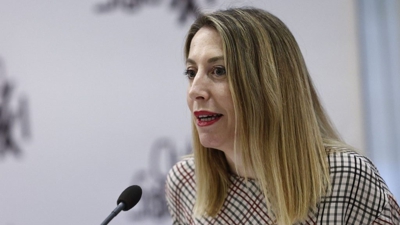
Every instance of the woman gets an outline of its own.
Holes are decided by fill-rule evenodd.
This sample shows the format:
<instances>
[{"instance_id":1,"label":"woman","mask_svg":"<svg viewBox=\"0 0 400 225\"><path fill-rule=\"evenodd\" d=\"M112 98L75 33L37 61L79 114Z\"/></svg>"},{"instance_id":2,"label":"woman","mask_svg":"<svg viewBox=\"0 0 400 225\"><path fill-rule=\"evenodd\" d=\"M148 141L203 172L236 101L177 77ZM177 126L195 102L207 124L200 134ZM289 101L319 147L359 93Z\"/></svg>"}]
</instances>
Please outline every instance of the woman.
<instances>
[{"instance_id":1,"label":"woman","mask_svg":"<svg viewBox=\"0 0 400 225\"><path fill-rule=\"evenodd\" d=\"M236 8L199 16L190 29L185 44L186 72L189 82L187 101L193 118L193 141L194 155L179 162L169 172L166 188L167 201L174 224L400 224L400 208L372 163L366 158L356 153L339 138L322 107L312 83L299 47L289 30L278 18L263 10L252 8Z\"/></svg>"}]
</instances>

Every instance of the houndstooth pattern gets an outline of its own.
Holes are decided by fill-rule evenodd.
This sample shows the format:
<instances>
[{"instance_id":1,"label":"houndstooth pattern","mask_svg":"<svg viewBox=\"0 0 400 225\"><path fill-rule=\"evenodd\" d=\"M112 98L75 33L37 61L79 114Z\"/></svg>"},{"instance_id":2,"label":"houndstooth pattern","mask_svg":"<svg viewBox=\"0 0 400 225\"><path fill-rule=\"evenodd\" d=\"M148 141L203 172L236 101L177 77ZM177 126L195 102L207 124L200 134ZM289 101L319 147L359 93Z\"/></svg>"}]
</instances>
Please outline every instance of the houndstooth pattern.
<instances>
[{"instance_id":1,"label":"houndstooth pattern","mask_svg":"<svg viewBox=\"0 0 400 225\"><path fill-rule=\"evenodd\" d=\"M330 175L332 184L331 191L327 196L323 197L314 210L310 210L308 218L297 225L314 224L326 225L339 224L349 224L400 225L400 208L375 167L369 159L351 151L342 151L329 154ZM230 176L231 183L228 194L221 210L215 218L206 217L194 218L192 214L196 196L195 177L194 173L195 167L193 158L188 158L177 163L169 172L166 184L166 193L167 203L175 225L181 224L190 225L237 225L247 224L251 225L276 224L274 215L267 210L263 195L258 186L256 180L249 179L247 183L244 178L234 175Z\"/></svg>"}]
</instances>

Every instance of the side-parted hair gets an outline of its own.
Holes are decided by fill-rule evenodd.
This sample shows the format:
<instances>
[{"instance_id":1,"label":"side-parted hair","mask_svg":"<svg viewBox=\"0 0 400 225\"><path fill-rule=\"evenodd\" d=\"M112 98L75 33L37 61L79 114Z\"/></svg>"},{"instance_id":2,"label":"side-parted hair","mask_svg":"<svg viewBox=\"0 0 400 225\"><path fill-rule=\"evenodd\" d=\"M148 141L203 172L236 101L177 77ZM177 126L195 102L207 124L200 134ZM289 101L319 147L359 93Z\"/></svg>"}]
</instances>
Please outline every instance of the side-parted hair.
<instances>
[{"instance_id":1,"label":"side-parted hair","mask_svg":"<svg viewBox=\"0 0 400 225\"><path fill-rule=\"evenodd\" d=\"M236 119L234 152L239 155L244 167L252 170L265 197L266 203L280 224L290 224L305 219L308 213L329 190L330 181L327 157L330 149L345 145L331 124L318 98L296 40L283 22L273 15L263 10L254 8L234 8L200 15L189 30L185 46L185 57L189 55L191 41L199 29L205 26L214 28L221 36L228 82L232 97ZM201 145L196 127L193 124L193 142L197 193L194 216L216 216L220 210L226 197L230 185L228 164L223 152L205 147Z\"/></svg>"}]
</instances>

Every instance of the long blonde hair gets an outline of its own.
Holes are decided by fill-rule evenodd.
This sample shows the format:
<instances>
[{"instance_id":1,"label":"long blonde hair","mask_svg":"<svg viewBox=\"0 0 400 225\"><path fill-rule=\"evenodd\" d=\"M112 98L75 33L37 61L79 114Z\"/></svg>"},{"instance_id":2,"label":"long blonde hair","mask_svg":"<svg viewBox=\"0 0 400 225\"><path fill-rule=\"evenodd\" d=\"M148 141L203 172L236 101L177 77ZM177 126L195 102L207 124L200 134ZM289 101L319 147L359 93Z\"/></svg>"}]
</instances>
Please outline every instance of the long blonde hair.
<instances>
[{"instance_id":1,"label":"long blonde hair","mask_svg":"<svg viewBox=\"0 0 400 225\"><path fill-rule=\"evenodd\" d=\"M310 208L315 207L320 198L327 192L330 182L326 148L338 145L342 143L320 103L296 40L283 22L273 15L260 9L252 8L233 8L199 16L189 30L185 46L185 56L189 55L191 39L202 26L213 27L221 35L228 79L236 116L236 130L235 149L241 157L244 167L253 171L268 204L276 216L279 223L288 224L305 219ZM222 206L229 188L229 167L223 152L203 147L200 142L197 131L193 124L193 141L197 194L194 212L196 216L216 216Z\"/></svg>"}]
</instances>

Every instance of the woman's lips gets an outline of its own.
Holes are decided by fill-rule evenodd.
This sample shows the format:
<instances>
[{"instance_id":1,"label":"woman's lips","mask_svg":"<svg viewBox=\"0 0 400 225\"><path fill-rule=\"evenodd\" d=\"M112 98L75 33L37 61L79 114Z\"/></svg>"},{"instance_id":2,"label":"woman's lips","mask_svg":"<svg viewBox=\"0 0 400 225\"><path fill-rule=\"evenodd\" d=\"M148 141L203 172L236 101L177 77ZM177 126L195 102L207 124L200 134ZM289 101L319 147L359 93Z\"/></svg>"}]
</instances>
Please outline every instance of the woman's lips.
<instances>
[{"instance_id":1,"label":"woman's lips","mask_svg":"<svg viewBox=\"0 0 400 225\"><path fill-rule=\"evenodd\" d=\"M196 121L197 125L200 127L210 126L211 125L217 122L223 115L218 113L207 111L201 110L203 111L195 111L194 114L197 120Z\"/></svg>"}]
</instances>

